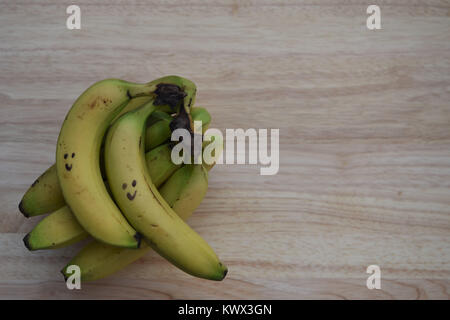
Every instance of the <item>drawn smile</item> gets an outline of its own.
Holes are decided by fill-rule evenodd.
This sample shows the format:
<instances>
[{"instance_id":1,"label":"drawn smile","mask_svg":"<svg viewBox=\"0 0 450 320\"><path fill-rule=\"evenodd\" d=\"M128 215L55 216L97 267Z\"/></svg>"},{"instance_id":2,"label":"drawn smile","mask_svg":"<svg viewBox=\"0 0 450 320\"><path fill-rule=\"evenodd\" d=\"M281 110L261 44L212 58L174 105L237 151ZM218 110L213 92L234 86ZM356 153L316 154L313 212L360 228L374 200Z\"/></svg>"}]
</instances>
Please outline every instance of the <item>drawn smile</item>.
<instances>
[{"instance_id":1,"label":"drawn smile","mask_svg":"<svg viewBox=\"0 0 450 320\"><path fill-rule=\"evenodd\" d=\"M127 197L131 202L136 197L137 191L136 189L132 195L129 191L126 195ZM135 188L137 183L136 180L133 180L131 184L132 188ZM122 189L125 190L126 190L128 186L127 183L123 183L122 185Z\"/></svg>"},{"instance_id":2,"label":"drawn smile","mask_svg":"<svg viewBox=\"0 0 450 320\"><path fill-rule=\"evenodd\" d=\"M127 195L127 197L131 202L135 197L137 192L136 190L132 196L128 191Z\"/></svg>"},{"instance_id":3,"label":"drawn smile","mask_svg":"<svg viewBox=\"0 0 450 320\"><path fill-rule=\"evenodd\" d=\"M72 164L69 165L68 163L65 163L65 167L67 171L71 171L72 167ZM66 152L64 155L64 159L67 160L69 156ZM75 153L72 153L71 156L71 158L74 158L75 157Z\"/></svg>"}]
</instances>

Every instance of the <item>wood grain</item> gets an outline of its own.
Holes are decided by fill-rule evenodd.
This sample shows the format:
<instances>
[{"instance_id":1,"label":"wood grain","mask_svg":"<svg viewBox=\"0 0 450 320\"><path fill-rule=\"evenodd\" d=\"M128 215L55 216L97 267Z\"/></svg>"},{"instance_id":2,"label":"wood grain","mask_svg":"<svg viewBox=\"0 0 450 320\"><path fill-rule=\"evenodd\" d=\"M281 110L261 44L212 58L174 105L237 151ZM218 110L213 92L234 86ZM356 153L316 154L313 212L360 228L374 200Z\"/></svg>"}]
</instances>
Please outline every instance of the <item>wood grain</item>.
<instances>
[{"instance_id":1,"label":"wood grain","mask_svg":"<svg viewBox=\"0 0 450 320\"><path fill-rule=\"evenodd\" d=\"M446 1L379 1L382 15L382 30L370 31L365 26L367 2L358 0L320 1L130 1L106 1L76 1L82 12L82 29L70 31L65 28L66 6L56 1L0 1L0 298L39 299L121 298L154 299L204 298L279 299L449 299L450 269L450 3ZM58 270L79 250L80 245L56 251L29 253L20 240L41 218L24 219L16 207L29 184L54 161L55 144L61 123L74 100L93 82L110 77L145 82L167 74L179 74L194 80L198 87L197 104L208 108L213 117L212 127L224 130L228 128L280 128L280 170L276 176L261 176L256 165L219 165L211 172L208 196L189 222L212 246L229 268L228 277L221 283L195 279L180 272L153 253L107 279L83 285L80 291L66 289ZM369 264L379 264L382 274L381 290L368 290L366 269Z\"/></svg>"}]
</instances>

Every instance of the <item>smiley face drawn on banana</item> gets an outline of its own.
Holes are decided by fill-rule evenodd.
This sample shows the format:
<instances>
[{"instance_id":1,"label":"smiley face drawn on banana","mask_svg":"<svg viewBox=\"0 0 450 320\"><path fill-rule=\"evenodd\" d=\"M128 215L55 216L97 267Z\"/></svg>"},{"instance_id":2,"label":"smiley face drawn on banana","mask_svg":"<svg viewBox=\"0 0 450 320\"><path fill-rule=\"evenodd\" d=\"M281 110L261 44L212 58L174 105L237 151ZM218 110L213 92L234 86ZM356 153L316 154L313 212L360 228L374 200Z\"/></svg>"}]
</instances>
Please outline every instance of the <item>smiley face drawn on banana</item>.
<instances>
[{"instance_id":1,"label":"smiley face drawn on banana","mask_svg":"<svg viewBox=\"0 0 450 320\"><path fill-rule=\"evenodd\" d=\"M127 192L127 197L130 201L134 200L135 197L137 193L137 191L136 189L132 195L130 192ZM137 183L136 180L133 180L131 184L132 187L135 188ZM127 184L125 183L122 184L122 188L124 191L127 187Z\"/></svg>"},{"instance_id":2,"label":"smiley face drawn on banana","mask_svg":"<svg viewBox=\"0 0 450 320\"><path fill-rule=\"evenodd\" d=\"M67 171L71 171L73 165L66 162L65 165L65 167ZM64 154L64 158L66 161L69 157L69 154L67 153ZM75 157L75 153L72 153L71 156L71 158L74 158Z\"/></svg>"}]
</instances>

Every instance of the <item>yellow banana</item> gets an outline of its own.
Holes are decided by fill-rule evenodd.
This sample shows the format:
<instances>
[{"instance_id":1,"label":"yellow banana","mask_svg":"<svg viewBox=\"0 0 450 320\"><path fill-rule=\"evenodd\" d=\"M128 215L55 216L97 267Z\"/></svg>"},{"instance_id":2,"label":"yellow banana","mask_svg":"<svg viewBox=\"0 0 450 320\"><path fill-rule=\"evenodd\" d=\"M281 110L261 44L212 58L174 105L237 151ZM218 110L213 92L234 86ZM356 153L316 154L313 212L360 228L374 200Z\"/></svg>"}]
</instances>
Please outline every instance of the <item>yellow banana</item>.
<instances>
[{"instance_id":1,"label":"yellow banana","mask_svg":"<svg viewBox=\"0 0 450 320\"><path fill-rule=\"evenodd\" d=\"M80 268L82 281L92 281L104 278L122 269L133 262L144 256L151 248L143 242L140 249L127 249L108 245L97 241L93 241L88 244L63 268L62 273L66 279L69 275L66 270L69 265L78 265ZM193 212L201 203L206 193L208 186L208 178L204 171L199 169L198 165L187 165L177 170L166 182L160 189L161 195L180 217L184 220L188 219ZM196 168L188 171L184 168L194 166ZM170 188L173 186L177 186L177 188Z\"/></svg>"},{"instance_id":2,"label":"yellow banana","mask_svg":"<svg viewBox=\"0 0 450 320\"><path fill-rule=\"evenodd\" d=\"M78 222L72 212L67 206L63 207L51 213L37 224L23 239L25 246L31 251L46 249L55 249L67 246L82 240L89 235ZM170 149L167 145L163 145L154 149L146 154L146 160L150 175L156 187L158 187L166 181L180 166L173 163L170 158Z\"/></svg>"},{"instance_id":3,"label":"yellow banana","mask_svg":"<svg viewBox=\"0 0 450 320\"><path fill-rule=\"evenodd\" d=\"M179 102L184 101L180 109L189 114L189 109L195 96L195 86L192 82L174 76L159 79L147 84L139 84L113 79L103 80L91 86L77 99L64 120L57 143L56 158L57 174L65 200L79 222L88 233L98 240L113 245L129 248L138 248L140 244L140 236L128 223L114 202L110 197L102 179L100 167L100 150L103 138L110 123L126 105L131 98L141 96L153 96L155 105L169 105L173 108L179 106ZM119 123L129 112L117 119Z\"/></svg>"},{"instance_id":4,"label":"yellow banana","mask_svg":"<svg viewBox=\"0 0 450 320\"><path fill-rule=\"evenodd\" d=\"M26 192L19 204L19 211L26 217L30 217L45 214L59 209L65 205L65 201L59 183L56 170L56 165L52 164L44 173L40 175ZM130 100L128 104L116 118L127 111L133 110L147 102L152 98L150 97L138 97Z\"/></svg>"},{"instance_id":5,"label":"yellow banana","mask_svg":"<svg viewBox=\"0 0 450 320\"><path fill-rule=\"evenodd\" d=\"M162 197L152 182L145 164L143 144L145 124L147 118L155 109L154 103L147 103L146 105L124 115L117 120L108 131L105 142L105 165L107 177L114 198L131 225L139 231L152 248L176 266L189 274L199 277L214 280L222 280L227 272L226 266L221 263L211 247L176 214Z\"/></svg>"},{"instance_id":6,"label":"yellow banana","mask_svg":"<svg viewBox=\"0 0 450 320\"><path fill-rule=\"evenodd\" d=\"M65 201L59 183L56 170L56 166L52 164L44 173L40 175L26 192L19 205L19 209L25 217L31 217L40 215L55 211L65 205ZM164 112L154 112L150 119L151 121L146 133L146 151L153 149L169 139L171 135L171 131L167 132L172 117ZM193 107L191 110L193 121L203 121L204 131L208 127L211 120L211 116L205 108L197 107ZM152 99L148 97L138 97L130 100L125 109L121 111L120 115L137 108Z\"/></svg>"}]
</instances>

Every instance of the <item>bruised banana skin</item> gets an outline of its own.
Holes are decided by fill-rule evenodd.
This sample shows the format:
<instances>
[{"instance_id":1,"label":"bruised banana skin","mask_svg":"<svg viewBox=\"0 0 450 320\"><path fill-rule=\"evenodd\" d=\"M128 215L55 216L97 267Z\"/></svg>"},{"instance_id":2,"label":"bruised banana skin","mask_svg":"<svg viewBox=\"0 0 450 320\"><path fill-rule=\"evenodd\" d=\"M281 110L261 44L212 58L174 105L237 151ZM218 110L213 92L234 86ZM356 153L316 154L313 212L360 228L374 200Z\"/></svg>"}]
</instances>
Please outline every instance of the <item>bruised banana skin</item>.
<instances>
[{"instance_id":1,"label":"bruised banana skin","mask_svg":"<svg viewBox=\"0 0 450 320\"><path fill-rule=\"evenodd\" d=\"M25 246L31 251L49 249L55 249L65 247L71 245L84 239L89 235L78 222L72 212L66 205L50 214L38 223L23 239ZM158 189L180 166L173 163L170 158L170 149L167 145L163 145L154 149L146 154L146 160L149 173Z\"/></svg>"},{"instance_id":2,"label":"bruised banana skin","mask_svg":"<svg viewBox=\"0 0 450 320\"><path fill-rule=\"evenodd\" d=\"M63 268L62 272L65 278L71 275L67 271L67 267L71 265L79 265L81 273L81 281L85 282L92 281L104 278L122 269L142 257L152 248L143 242L140 249L128 249L120 248L102 243L97 241L93 241L88 244ZM183 220L187 220L203 200L208 188L208 176L203 170L199 170L198 165L187 165L177 170L165 183L159 190L161 195L174 210ZM192 170L185 170L189 166L195 166L196 168ZM173 188L173 186L181 186L181 188Z\"/></svg>"},{"instance_id":3,"label":"bruised banana skin","mask_svg":"<svg viewBox=\"0 0 450 320\"><path fill-rule=\"evenodd\" d=\"M96 239L105 243L127 248L139 248L141 236L133 229L109 195L102 178L100 166L100 150L104 136L111 122L133 97L144 96L154 97L155 104L164 105L170 104L173 108L177 106L175 99L179 100L189 95L177 85L184 82L183 78L176 77L165 77L146 84L140 84L114 79L108 79L96 83L89 88L77 99L64 120L57 142L56 158L57 174L64 197L68 205L84 229ZM183 104L180 108L189 113L189 106ZM191 91L191 103L193 87ZM125 115L116 121L120 121Z\"/></svg>"},{"instance_id":4,"label":"bruised banana skin","mask_svg":"<svg viewBox=\"0 0 450 320\"><path fill-rule=\"evenodd\" d=\"M19 209L25 217L32 217L41 215L55 211L66 204L60 186L57 175L55 164L50 167L42 174L35 181L26 192L19 205ZM169 139L172 133L168 130L172 117L164 112L159 112L155 111L150 120L154 118L152 124L147 128L146 135L146 151L152 150ZM205 108L199 107L193 107L191 110L193 121L203 121L203 131L206 131L211 121L211 116ZM150 97L138 97L131 100L116 118L125 113L134 110L138 107L150 101Z\"/></svg>"},{"instance_id":5,"label":"bruised banana skin","mask_svg":"<svg viewBox=\"0 0 450 320\"><path fill-rule=\"evenodd\" d=\"M178 268L194 276L207 279L220 281L224 278L227 272L226 266L222 264L210 246L176 214L163 198L152 182L151 178L145 165L145 161L142 142L146 120L155 109L154 104L150 103L132 112L127 113L116 121L109 130L105 141L105 164L107 177L113 196L124 215L130 223L144 238L152 248Z\"/></svg>"}]
</instances>

